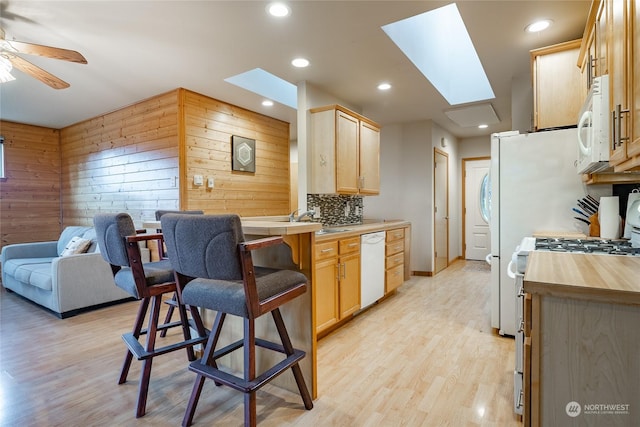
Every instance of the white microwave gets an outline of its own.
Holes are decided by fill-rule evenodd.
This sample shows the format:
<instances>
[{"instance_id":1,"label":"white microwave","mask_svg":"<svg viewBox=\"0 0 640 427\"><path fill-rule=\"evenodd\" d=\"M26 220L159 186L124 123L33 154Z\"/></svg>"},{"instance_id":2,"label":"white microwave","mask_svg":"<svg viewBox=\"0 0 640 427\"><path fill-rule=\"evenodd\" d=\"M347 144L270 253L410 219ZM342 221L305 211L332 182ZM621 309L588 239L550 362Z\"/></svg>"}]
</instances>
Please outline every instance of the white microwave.
<instances>
[{"instance_id":1,"label":"white microwave","mask_svg":"<svg viewBox=\"0 0 640 427\"><path fill-rule=\"evenodd\" d=\"M608 74L594 78L590 91L580 113L578 124L577 159L576 164L577 174L583 174L599 172L609 169L609 79Z\"/></svg>"}]
</instances>

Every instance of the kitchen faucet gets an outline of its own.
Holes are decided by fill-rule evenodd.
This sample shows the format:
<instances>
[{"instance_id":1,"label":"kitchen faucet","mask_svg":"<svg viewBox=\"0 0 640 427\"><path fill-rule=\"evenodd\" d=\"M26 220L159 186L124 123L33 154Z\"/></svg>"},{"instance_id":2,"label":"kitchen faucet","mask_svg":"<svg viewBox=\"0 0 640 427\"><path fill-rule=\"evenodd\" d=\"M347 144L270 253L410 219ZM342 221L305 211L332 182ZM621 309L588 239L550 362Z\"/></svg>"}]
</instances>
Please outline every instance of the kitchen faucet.
<instances>
[{"instance_id":1,"label":"kitchen faucet","mask_svg":"<svg viewBox=\"0 0 640 427\"><path fill-rule=\"evenodd\" d=\"M289 216L289 221L292 222L300 222L305 216L309 216L312 219L315 214L315 210L312 210L306 211L301 214L296 218L295 215L301 209L295 209Z\"/></svg>"}]
</instances>

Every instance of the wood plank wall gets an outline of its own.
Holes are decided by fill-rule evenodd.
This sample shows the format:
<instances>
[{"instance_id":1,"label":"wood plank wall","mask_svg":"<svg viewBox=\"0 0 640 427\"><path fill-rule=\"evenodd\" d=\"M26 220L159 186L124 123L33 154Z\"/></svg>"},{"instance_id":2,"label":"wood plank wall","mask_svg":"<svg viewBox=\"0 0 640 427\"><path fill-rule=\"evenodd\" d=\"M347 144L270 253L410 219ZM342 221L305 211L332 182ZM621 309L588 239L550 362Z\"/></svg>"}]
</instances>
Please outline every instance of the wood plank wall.
<instances>
[{"instance_id":1,"label":"wood plank wall","mask_svg":"<svg viewBox=\"0 0 640 427\"><path fill-rule=\"evenodd\" d=\"M289 123L275 119L183 89L184 127L184 156L182 201L181 205L183 209L199 209L209 213L236 213L242 216L285 215L290 212L289 139ZM255 173L232 171L232 158L231 139L234 134L256 140L256 168ZM195 174L204 176L205 185L198 187L193 185L193 178ZM214 189L207 188L206 183L208 177L214 177Z\"/></svg>"},{"instance_id":2,"label":"wood plank wall","mask_svg":"<svg viewBox=\"0 0 640 427\"><path fill-rule=\"evenodd\" d=\"M208 213L236 213L242 216L285 215L290 211L289 123L284 122L183 89L177 89L110 113L58 130L0 121L0 132L5 137L6 169L8 178L0 184L0 245L6 244L57 239L63 227L70 225L92 225L93 216L99 212L128 212L139 227L144 219L153 219L157 209L201 209ZM237 135L256 140L256 173L231 171L231 135ZM195 187L192 180L195 174L215 178L215 188Z\"/></svg>"},{"instance_id":3,"label":"wood plank wall","mask_svg":"<svg viewBox=\"0 0 640 427\"><path fill-rule=\"evenodd\" d=\"M179 112L178 91L174 90L107 114L61 129L62 173L62 213L64 225L91 225L95 214L101 212L126 212L130 214L139 228L144 219L155 219L155 209L178 209L179 191Z\"/></svg>"},{"instance_id":4,"label":"wood plank wall","mask_svg":"<svg viewBox=\"0 0 640 427\"><path fill-rule=\"evenodd\" d=\"M0 247L15 243L57 240L61 231L60 194L60 163L59 130L4 121L0 121L0 135L4 136L5 172L6 179L0 180Z\"/></svg>"}]
</instances>

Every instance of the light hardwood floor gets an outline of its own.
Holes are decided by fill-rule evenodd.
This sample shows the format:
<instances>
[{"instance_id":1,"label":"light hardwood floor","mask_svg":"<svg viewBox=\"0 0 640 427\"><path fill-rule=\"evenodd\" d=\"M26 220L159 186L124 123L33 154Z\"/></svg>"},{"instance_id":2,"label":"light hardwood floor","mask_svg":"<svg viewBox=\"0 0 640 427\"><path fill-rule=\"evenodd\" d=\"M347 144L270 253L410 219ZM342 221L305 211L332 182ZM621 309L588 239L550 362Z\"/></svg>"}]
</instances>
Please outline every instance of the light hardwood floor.
<instances>
[{"instance_id":1,"label":"light hardwood floor","mask_svg":"<svg viewBox=\"0 0 640 427\"><path fill-rule=\"evenodd\" d=\"M268 386L258 392L258 424L264 426L520 426L512 410L512 375L514 363L514 340L496 335L489 323L489 271L483 262L457 261L435 277L414 277L399 288L396 295L364 312L348 324L320 341L318 352L319 396L312 411L305 411L299 395ZM188 371L184 351L162 356L154 361L146 415L139 420L134 417L140 363L134 360L127 384L118 385L117 381L125 347L119 335L131 327L137 306L136 302L122 304L61 320L3 289L0 293L0 426L180 426L195 375ZM242 394L206 381L194 421L195 426L242 426Z\"/></svg>"}]
</instances>

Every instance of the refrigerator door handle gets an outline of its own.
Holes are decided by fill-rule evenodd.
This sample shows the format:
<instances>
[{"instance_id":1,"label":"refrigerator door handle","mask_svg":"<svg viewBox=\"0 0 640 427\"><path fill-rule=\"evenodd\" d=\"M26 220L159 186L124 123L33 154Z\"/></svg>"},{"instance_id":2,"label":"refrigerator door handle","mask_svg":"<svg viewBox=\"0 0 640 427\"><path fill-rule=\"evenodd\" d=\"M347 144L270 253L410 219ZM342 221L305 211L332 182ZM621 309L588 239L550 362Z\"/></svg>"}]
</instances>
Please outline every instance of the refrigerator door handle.
<instances>
[{"instance_id":1,"label":"refrigerator door handle","mask_svg":"<svg viewBox=\"0 0 640 427\"><path fill-rule=\"evenodd\" d=\"M513 258L509 263L507 267L507 273L510 278L515 279L515 271L512 270L512 268L515 264Z\"/></svg>"}]
</instances>

